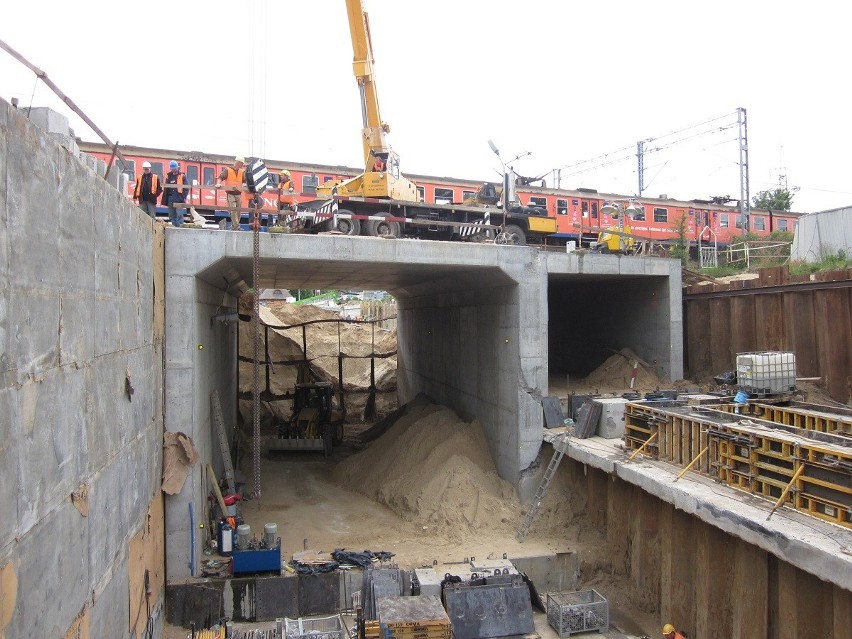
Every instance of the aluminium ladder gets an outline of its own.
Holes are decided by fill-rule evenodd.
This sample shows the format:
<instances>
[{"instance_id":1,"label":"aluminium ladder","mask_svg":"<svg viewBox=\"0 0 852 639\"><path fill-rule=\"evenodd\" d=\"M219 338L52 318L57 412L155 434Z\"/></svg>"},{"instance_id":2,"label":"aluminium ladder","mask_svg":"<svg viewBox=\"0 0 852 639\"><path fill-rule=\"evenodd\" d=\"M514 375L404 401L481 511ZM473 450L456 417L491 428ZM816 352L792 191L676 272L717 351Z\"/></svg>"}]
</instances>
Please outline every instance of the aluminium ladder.
<instances>
[{"instance_id":1,"label":"aluminium ladder","mask_svg":"<svg viewBox=\"0 0 852 639\"><path fill-rule=\"evenodd\" d=\"M538 488L527 512L518 530L516 537L519 542L523 542L539 510L544 497L563 457L567 450L568 442L568 438L567 434L561 434L553 443L554 453L546 469Z\"/></svg>"}]
</instances>

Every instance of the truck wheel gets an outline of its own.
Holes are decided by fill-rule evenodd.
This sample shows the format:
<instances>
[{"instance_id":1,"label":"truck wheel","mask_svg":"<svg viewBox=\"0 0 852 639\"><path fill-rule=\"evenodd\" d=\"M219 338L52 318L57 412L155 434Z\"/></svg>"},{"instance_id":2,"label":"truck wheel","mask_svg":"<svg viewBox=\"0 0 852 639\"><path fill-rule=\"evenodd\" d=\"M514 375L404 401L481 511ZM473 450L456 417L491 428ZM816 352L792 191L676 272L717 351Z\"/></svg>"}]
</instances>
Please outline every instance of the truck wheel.
<instances>
[{"instance_id":1,"label":"truck wheel","mask_svg":"<svg viewBox=\"0 0 852 639\"><path fill-rule=\"evenodd\" d=\"M527 244L526 236L523 230L519 226L512 224L506 226L503 233L505 237L505 243L511 245L516 245L523 246Z\"/></svg>"},{"instance_id":2,"label":"truck wheel","mask_svg":"<svg viewBox=\"0 0 852 639\"><path fill-rule=\"evenodd\" d=\"M400 237L400 227L399 222L383 220L369 220L367 223L367 235L375 237L386 235L397 237Z\"/></svg>"},{"instance_id":3,"label":"truck wheel","mask_svg":"<svg viewBox=\"0 0 852 639\"><path fill-rule=\"evenodd\" d=\"M335 230L347 235L354 236L360 235L361 228L360 221L351 217L346 218L337 218L334 230ZM347 209L338 209L337 214L352 216L353 212Z\"/></svg>"},{"instance_id":4,"label":"truck wheel","mask_svg":"<svg viewBox=\"0 0 852 639\"><path fill-rule=\"evenodd\" d=\"M330 457L333 449L333 440L334 436L333 425L329 423L325 423L322 427L323 451L325 457Z\"/></svg>"}]
</instances>

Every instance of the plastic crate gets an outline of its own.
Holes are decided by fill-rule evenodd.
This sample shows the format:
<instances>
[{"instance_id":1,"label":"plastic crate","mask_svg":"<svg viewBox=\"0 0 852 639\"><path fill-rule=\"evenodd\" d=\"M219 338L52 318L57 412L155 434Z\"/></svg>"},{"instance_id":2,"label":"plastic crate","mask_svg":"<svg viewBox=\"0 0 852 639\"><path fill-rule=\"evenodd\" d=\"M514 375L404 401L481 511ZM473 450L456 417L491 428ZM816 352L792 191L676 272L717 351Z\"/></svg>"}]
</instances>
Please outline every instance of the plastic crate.
<instances>
[{"instance_id":1,"label":"plastic crate","mask_svg":"<svg viewBox=\"0 0 852 639\"><path fill-rule=\"evenodd\" d=\"M570 636L576 633L592 631L607 632L609 625L608 601L593 589L573 592L547 593L547 613L549 625L562 637Z\"/></svg>"},{"instance_id":2,"label":"plastic crate","mask_svg":"<svg viewBox=\"0 0 852 639\"><path fill-rule=\"evenodd\" d=\"M303 618L293 619L285 618L285 637L288 639L348 639L348 634L339 615L325 617Z\"/></svg>"}]
</instances>

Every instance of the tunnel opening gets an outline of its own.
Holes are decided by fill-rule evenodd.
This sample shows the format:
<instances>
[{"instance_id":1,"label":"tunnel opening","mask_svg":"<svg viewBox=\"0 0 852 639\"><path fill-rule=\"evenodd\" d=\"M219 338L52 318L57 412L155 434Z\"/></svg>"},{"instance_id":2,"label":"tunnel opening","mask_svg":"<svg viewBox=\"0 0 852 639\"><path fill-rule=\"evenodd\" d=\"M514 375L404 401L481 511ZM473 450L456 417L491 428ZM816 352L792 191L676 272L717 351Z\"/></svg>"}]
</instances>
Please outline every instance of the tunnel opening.
<instances>
[{"instance_id":1,"label":"tunnel opening","mask_svg":"<svg viewBox=\"0 0 852 639\"><path fill-rule=\"evenodd\" d=\"M668 278L657 276L619 276L551 274L548 281L548 376L551 393L570 392L573 384L584 379L615 353L627 348L651 366L661 378L668 378L671 325ZM620 380L614 379L612 383L617 385Z\"/></svg>"}]
</instances>

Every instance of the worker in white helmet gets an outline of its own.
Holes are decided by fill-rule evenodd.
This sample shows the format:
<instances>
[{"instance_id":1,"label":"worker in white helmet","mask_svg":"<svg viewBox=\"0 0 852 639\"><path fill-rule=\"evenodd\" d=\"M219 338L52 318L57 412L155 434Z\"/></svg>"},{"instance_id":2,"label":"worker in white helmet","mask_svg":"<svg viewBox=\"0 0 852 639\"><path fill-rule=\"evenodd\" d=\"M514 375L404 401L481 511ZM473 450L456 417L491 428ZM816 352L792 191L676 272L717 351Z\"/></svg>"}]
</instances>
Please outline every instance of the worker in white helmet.
<instances>
[{"instance_id":1,"label":"worker in white helmet","mask_svg":"<svg viewBox=\"0 0 852 639\"><path fill-rule=\"evenodd\" d=\"M230 209L231 223L232 230L240 230L240 210L243 206L242 187L245 181L245 158L241 156L236 156L232 167L223 167L218 179L217 188L225 187L228 208Z\"/></svg>"},{"instance_id":2,"label":"worker in white helmet","mask_svg":"<svg viewBox=\"0 0 852 639\"><path fill-rule=\"evenodd\" d=\"M142 165L143 172L137 178L134 190L133 199L138 203L139 207L149 215L151 219L155 219L156 213L156 203L163 191L159 176L151 172L151 163L145 160Z\"/></svg>"}]
</instances>

